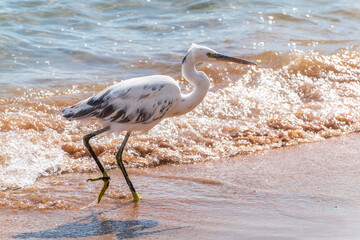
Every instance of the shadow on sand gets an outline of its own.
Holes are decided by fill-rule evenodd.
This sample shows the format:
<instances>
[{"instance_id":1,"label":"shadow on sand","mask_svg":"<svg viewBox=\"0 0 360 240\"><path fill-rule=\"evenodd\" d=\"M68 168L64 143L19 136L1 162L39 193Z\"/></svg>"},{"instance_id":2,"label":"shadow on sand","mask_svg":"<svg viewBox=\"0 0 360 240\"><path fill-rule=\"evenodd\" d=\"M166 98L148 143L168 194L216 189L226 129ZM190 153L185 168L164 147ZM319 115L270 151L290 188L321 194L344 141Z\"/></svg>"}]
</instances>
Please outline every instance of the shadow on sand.
<instances>
[{"instance_id":1,"label":"shadow on sand","mask_svg":"<svg viewBox=\"0 0 360 240\"><path fill-rule=\"evenodd\" d=\"M61 225L51 229L33 232L23 233L13 236L13 238L22 239L28 239L35 238L44 239L67 238L78 238L96 236L100 236L110 234L115 234L116 239L123 239L140 237L152 234L176 230L188 227L182 227L169 229L149 231L142 231L144 230L153 228L159 225L158 221L150 220L132 220L128 221L108 220L98 220L98 214L92 214L80 220L72 223Z\"/></svg>"}]
</instances>

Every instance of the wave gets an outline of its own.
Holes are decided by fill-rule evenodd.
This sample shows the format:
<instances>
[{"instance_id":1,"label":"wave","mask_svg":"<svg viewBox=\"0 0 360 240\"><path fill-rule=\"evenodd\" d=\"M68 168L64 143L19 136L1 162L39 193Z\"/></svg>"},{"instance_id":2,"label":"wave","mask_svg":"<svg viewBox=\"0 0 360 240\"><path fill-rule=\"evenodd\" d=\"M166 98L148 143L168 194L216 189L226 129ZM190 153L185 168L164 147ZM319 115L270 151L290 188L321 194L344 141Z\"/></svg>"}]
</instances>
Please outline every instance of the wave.
<instances>
[{"instance_id":1,"label":"wave","mask_svg":"<svg viewBox=\"0 0 360 240\"><path fill-rule=\"evenodd\" d=\"M359 45L349 49L341 49L330 55L325 55L312 51L293 51L284 53L269 51L247 58L258 63L258 67L246 67L229 64L205 64L198 67L211 78L212 85L206 98L195 110L183 116L165 119L147 135L132 135L124 153L125 164L132 167L148 167L169 164L194 163L211 159L229 158L241 154L247 154L257 151L315 141L360 130L360 60ZM82 143L82 136L100 128L102 124L95 122L86 126L76 122L70 122L61 117L61 109L77 102L107 87L113 83L104 84L82 83L73 86L70 81L64 81L64 85L57 89L12 89L14 97L0 100L0 143L3 147L0 156L0 188L4 189L30 186L40 177L69 172L82 172L97 171L96 167ZM105 135L91 140L95 151L107 168L116 167L115 154L121 143L123 136ZM176 73L184 91L190 91L189 87Z\"/></svg>"}]
</instances>

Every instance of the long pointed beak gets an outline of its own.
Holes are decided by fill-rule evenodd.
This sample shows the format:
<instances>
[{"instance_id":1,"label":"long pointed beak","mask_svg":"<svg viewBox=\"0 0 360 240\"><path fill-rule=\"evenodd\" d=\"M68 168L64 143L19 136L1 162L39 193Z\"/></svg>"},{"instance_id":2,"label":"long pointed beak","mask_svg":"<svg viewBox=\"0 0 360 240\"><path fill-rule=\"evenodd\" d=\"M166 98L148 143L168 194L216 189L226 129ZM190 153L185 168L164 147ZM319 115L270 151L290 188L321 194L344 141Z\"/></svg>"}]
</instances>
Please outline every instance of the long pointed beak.
<instances>
[{"instance_id":1,"label":"long pointed beak","mask_svg":"<svg viewBox=\"0 0 360 240\"><path fill-rule=\"evenodd\" d=\"M249 61L237 58L231 57L225 55L219 54L215 54L211 56L216 59L216 60L230 62L238 63L242 64L251 65L256 65L258 64Z\"/></svg>"}]
</instances>

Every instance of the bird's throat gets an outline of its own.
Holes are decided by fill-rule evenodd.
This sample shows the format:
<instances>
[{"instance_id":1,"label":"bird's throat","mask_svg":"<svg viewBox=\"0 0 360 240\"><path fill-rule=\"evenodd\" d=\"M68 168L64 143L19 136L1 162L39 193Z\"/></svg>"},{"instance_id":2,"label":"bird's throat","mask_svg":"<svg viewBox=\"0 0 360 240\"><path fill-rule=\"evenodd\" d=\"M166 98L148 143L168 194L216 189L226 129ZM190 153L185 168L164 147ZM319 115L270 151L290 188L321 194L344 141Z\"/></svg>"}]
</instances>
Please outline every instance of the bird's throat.
<instances>
[{"instance_id":1,"label":"bird's throat","mask_svg":"<svg viewBox=\"0 0 360 240\"><path fill-rule=\"evenodd\" d=\"M195 68L194 64L189 64L189 62L185 62L182 67L182 72L183 76L193 87L192 92L182 95L182 98L179 103L177 107L175 112L179 115L186 113L192 110L199 105L206 95L210 85L209 79L204 72L198 71Z\"/></svg>"}]
</instances>

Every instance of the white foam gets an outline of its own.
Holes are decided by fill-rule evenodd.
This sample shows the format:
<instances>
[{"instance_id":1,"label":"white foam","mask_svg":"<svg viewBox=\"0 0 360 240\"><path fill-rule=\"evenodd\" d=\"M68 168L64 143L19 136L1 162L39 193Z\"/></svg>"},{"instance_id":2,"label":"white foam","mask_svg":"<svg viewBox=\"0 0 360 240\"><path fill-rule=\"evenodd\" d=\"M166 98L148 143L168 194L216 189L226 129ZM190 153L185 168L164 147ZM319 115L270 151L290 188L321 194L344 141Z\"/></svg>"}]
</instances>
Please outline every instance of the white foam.
<instances>
[{"instance_id":1,"label":"white foam","mask_svg":"<svg viewBox=\"0 0 360 240\"><path fill-rule=\"evenodd\" d=\"M5 146L0 153L0 189L15 188L21 188L31 186L40 176L46 176L63 171L62 170L62 165L66 157L66 155L58 145L52 145L45 141L40 137L41 133L33 131L12 131L8 132L2 132L0 135L0 145Z\"/></svg>"}]
</instances>

